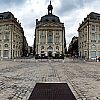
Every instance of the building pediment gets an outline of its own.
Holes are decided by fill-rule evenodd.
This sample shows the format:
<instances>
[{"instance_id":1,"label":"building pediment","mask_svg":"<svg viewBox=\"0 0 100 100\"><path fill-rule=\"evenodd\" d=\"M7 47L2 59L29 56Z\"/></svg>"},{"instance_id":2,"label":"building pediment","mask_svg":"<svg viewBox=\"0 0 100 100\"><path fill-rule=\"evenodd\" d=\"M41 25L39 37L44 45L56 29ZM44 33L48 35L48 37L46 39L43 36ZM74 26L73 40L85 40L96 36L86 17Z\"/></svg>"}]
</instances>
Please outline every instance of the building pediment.
<instances>
[{"instance_id":1,"label":"building pediment","mask_svg":"<svg viewBox=\"0 0 100 100\"><path fill-rule=\"evenodd\" d=\"M62 27L64 26L60 23L42 23L37 26L39 27Z\"/></svg>"}]
</instances>

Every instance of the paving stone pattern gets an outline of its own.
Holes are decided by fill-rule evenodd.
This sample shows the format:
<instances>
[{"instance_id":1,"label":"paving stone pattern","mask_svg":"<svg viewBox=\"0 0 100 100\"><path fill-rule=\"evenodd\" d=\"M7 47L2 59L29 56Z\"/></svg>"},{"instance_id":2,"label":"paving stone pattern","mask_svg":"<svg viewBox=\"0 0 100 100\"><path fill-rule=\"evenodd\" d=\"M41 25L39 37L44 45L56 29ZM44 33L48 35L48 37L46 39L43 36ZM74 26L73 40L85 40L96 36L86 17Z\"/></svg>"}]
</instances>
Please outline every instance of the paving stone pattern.
<instances>
[{"instance_id":1,"label":"paving stone pattern","mask_svg":"<svg viewBox=\"0 0 100 100\"><path fill-rule=\"evenodd\" d=\"M69 86L75 96L77 100L100 100L100 62L86 62L79 60L74 60L67 58L63 61L64 60L45 60L45 59L41 61L42 60L26 59L17 59L13 61L0 61L0 100L28 100L29 97L36 83L53 82L61 82L68 83Z\"/></svg>"}]
</instances>

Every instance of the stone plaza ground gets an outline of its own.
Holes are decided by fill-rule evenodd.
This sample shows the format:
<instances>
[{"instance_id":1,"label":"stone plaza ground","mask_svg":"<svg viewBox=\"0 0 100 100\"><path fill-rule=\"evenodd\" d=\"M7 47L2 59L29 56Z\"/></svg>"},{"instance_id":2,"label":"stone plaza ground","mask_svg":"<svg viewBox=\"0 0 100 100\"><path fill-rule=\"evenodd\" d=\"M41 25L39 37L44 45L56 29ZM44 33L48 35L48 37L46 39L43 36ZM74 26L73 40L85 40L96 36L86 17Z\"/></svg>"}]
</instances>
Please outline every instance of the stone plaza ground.
<instances>
[{"instance_id":1,"label":"stone plaza ground","mask_svg":"<svg viewBox=\"0 0 100 100\"><path fill-rule=\"evenodd\" d=\"M33 59L16 59L13 61L0 61L0 100L28 100L29 97L36 83L49 82L67 83L75 96L77 100L100 100L100 62L85 62L81 60L74 60L67 58L66 57L64 61L62 60L36 60L32 58Z\"/></svg>"}]
</instances>

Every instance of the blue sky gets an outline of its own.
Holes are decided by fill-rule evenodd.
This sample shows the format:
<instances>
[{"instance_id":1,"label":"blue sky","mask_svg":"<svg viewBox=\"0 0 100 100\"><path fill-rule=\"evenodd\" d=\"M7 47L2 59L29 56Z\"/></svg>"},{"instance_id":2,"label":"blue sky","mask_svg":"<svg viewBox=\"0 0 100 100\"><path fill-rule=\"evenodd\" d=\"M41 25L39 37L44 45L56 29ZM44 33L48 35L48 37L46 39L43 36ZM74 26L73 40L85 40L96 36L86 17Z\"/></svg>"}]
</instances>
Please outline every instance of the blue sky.
<instances>
[{"instance_id":1,"label":"blue sky","mask_svg":"<svg viewBox=\"0 0 100 100\"><path fill-rule=\"evenodd\" d=\"M63 22L65 26L66 38L67 47L70 42L73 36L78 36L78 34L77 30L79 26L79 22L80 24L84 18L91 12L93 12L100 13L100 0L51 0L52 1L53 9L53 14L59 16L61 22ZM40 20L40 18L46 14L47 14L47 7L50 1L50 0L0 0L0 13L8 11L12 12L17 19L21 22L23 29L24 27L24 32L29 45L30 46L34 45L33 44L34 38L35 26L35 22L37 18Z\"/></svg>"}]
</instances>

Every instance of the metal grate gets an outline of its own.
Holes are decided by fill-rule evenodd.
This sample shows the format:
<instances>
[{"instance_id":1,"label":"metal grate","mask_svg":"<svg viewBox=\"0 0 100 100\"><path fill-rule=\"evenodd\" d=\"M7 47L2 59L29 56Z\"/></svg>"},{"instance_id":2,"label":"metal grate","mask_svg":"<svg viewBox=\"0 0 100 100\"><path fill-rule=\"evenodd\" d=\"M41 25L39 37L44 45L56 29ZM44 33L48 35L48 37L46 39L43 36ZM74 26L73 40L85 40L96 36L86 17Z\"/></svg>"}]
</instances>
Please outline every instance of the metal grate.
<instances>
[{"instance_id":1,"label":"metal grate","mask_svg":"<svg viewBox=\"0 0 100 100\"><path fill-rule=\"evenodd\" d=\"M37 83L32 92L28 100L76 100L75 96L74 96L69 87L67 84L68 83Z\"/></svg>"}]
</instances>

